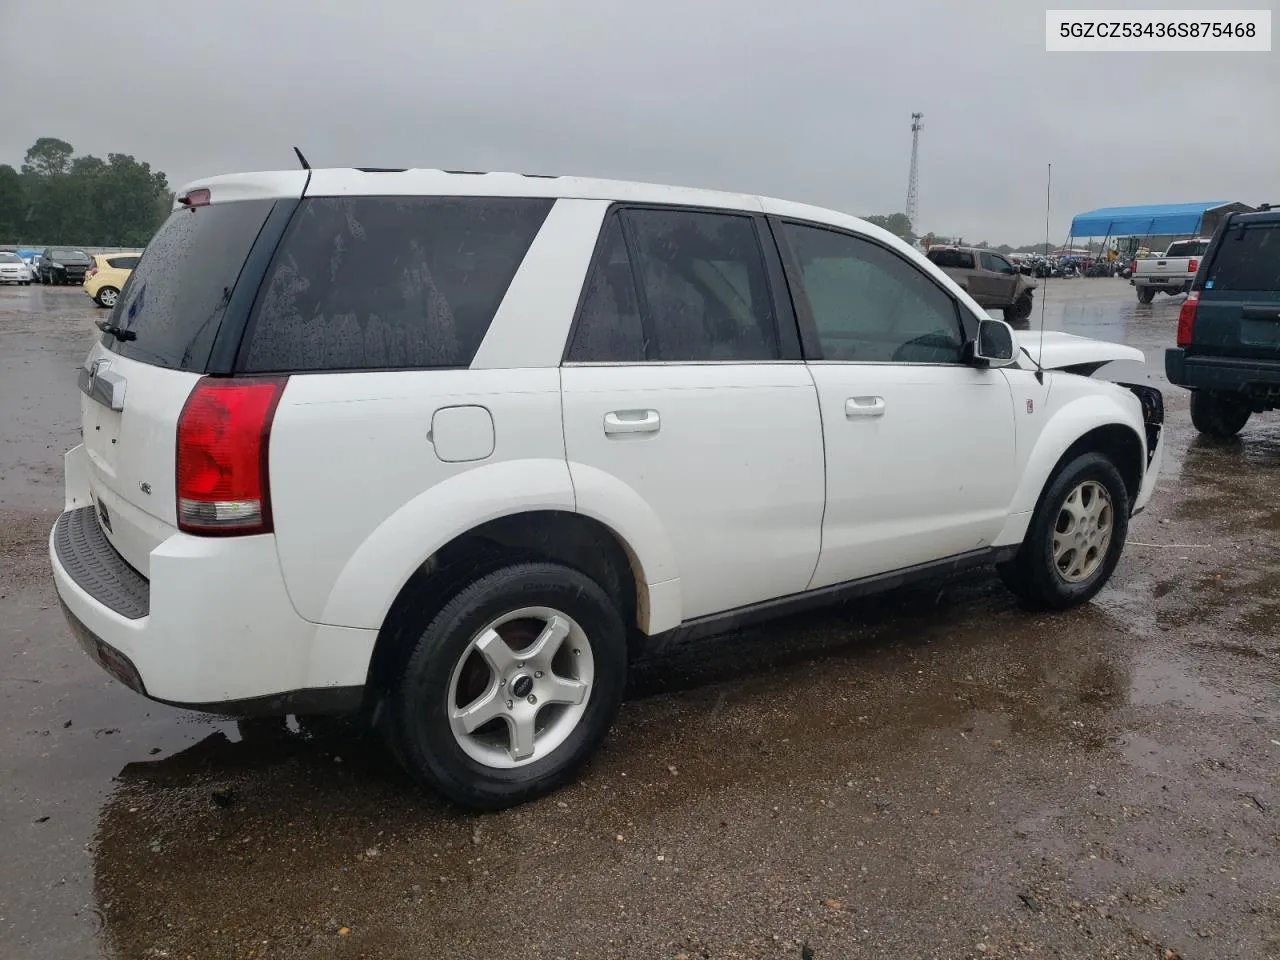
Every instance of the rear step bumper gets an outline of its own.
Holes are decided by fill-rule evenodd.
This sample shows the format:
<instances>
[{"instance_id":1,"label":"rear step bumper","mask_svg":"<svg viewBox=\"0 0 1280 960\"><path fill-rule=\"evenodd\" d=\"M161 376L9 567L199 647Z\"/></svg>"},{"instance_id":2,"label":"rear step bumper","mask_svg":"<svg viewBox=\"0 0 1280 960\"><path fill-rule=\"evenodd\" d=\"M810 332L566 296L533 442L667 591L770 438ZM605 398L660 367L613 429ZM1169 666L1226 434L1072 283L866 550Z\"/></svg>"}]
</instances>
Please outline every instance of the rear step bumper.
<instances>
[{"instance_id":1,"label":"rear step bumper","mask_svg":"<svg viewBox=\"0 0 1280 960\"><path fill-rule=\"evenodd\" d=\"M175 534L151 552L149 582L123 560L103 535L91 506L64 511L50 532L49 553L55 584L65 614L81 647L107 672L133 690L154 700L201 711L235 716L343 712L358 708L377 631L318 625L302 619L292 607L280 571L273 536L206 538Z\"/></svg>"},{"instance_id":2,"label":"rear step bumper","mask_svg":"<svg viewBox=\"0 0 1280 960\"><path fill-rule=\"evenodd\" d=\"M1231 392L1274 392L1280 385L1280 363L1255 360L1188 355L1183 348L1166 349L1165 364L1166 375L1170 382L1181 387Z\"/></svg>"}]
</instances>

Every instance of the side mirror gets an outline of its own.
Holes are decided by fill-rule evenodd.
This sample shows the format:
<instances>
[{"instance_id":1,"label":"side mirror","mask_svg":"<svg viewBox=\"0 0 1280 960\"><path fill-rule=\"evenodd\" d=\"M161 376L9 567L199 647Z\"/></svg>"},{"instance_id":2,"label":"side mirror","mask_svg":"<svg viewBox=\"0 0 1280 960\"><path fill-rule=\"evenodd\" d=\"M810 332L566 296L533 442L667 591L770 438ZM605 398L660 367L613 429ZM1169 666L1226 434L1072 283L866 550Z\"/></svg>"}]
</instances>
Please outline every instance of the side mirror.
<instances>
[{"instance_id":1,"label":"side mirror","mask_svg":"<svg viewBox=\"0 0 1280 960\"><path fill-rule=\"evenodd\" d=\"M990 367L1002 367L1012 364L1017 352L1016 339L1012 327L1005 321L992 318L984 318L979 321L977 337L971 346L971 358L975 364Z\"/></svg>"}]
</instances>

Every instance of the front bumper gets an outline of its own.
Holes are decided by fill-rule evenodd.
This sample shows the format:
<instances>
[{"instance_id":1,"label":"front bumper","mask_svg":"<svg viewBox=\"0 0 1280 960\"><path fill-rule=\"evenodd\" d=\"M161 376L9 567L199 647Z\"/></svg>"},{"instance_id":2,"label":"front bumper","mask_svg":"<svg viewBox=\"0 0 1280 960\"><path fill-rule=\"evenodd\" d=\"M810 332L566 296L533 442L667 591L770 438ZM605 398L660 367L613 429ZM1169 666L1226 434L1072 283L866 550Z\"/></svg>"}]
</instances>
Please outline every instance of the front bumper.
<instances>
[{"instance_id":1,"label":"front bumper","mask_svg":"<svg viewBox=\"0 0 1280 960\"><path fill-rule=\"evenodd\" d=\"M285 589L273 536L205 538L175 532L149 555L149 581L120 558L99 526L87 486L84 448L79 445L66 455L67 507L50 533L49 554L57 594L78 641L94 660L128 687L153 699L209 712L237 715L293 712L301 702L310 713L342 710L359 703L377 631L313 624L297 615Z\"/></svg>"}]
</instances>

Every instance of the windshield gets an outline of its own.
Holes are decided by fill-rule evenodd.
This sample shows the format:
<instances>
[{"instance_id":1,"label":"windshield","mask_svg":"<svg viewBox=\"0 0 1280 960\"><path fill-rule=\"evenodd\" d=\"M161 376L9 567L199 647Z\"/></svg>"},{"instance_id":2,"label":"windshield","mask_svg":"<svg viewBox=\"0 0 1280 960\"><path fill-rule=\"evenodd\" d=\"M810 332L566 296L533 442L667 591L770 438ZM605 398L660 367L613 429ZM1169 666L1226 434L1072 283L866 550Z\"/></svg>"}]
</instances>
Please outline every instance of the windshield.
<instances>
[{"instance_id":1,"label":"windshield","mask_svg":"<svg viewBox=\"0 0 1280 960\"><path fill-rule=\"evenodd\" d=\"M23 261L15 254L4 252L0 252L0 263L22 263Z\"/></svg>"},{"instance_id":2,"label":"windshield","mask_svg":"<svg viewBox=\"0 0 1280 960\"><path fill-rule=\"evenodd\" d=\"M61 262L70 261L76 261L89 262L89 257L83 251L75 250L62 250L56 249L52 251L51 256L53 260Z\"/></svg>"}]
</instances>

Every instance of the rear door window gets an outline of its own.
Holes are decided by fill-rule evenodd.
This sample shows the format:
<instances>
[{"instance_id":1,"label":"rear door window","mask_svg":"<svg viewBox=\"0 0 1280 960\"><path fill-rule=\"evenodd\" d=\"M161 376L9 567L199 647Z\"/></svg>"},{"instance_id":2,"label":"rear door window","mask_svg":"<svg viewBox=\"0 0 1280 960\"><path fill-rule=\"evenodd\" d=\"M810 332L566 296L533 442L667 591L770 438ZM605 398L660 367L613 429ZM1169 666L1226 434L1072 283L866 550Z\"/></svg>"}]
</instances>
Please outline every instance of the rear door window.
<instances>
[{"instance_id":1,"label":"rear door window","mask_svg":"<svg viewBox=\"0 0 1280 960\"><path fill-rule=\"evenodd\" d=\"M304 199L280 246L250 322L242 368L247 372L290 372L464 367L470 364L518 268L555 201L544 199L491 197L360 197Z\"/></svg>"},{"instance_id":2,"label":"rear door window","mask_svg":"<svg viewBox=\"0 0 1280 960\"><path fill-rule=\"evenodd\" d=\"M175 210L152 239L115 305L110 322L137 335L135 340L121 341L107 333L102 341L113 352L151 365L203 373L226 306L248 253L273 206L273 200L247 200Z\"/></svg>"},{"instance_id":3,"label":"rear door window","mask_svg":"<svg viewBox=\"0 0 1280 960\"><path fill-rule=\"evenodd\" d=\"M1268 223L1229 229L1223 237L1205 280L1203 296L1211 297L1219 293L1249 292L1270 294L1269 299L1280 299L1280 223Z\"/></svg>"}]
</instances>

